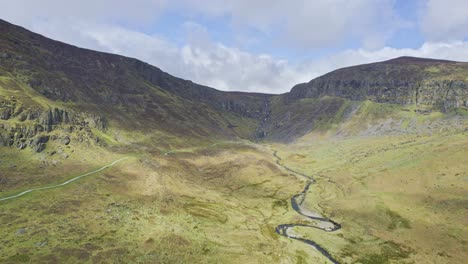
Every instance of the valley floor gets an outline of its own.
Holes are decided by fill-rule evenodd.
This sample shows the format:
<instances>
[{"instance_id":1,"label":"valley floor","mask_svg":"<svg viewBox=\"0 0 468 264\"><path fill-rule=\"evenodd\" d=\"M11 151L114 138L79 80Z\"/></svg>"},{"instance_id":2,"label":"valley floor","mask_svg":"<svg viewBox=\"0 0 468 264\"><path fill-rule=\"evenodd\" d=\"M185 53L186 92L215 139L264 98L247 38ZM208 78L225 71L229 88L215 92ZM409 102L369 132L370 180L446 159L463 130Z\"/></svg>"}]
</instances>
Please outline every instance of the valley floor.
<instances>
[{"instance_id":1,"label":"valley floor","mask_svg":"<svg viewBox=\"0 0 468 264\"><path fill-rule=\"evenodd\" d=\"M462 263L467 258L468 212L468 139L467 132L461 132L423 136L391 136L359 137L343 140L320 140L310 138L291 146L276 146L285 163L301 172L318 177L318 182L310 191L307 202L309 207L324 211L327 215L343 225L340 235L324 235L309 229L300 230L321 244L328 246L329 251L341 257L343 263Z\"/></svg>"},{"instance_id":2,"label":"valley floor","mask_svg":"<svg viewBox=\"0 0 468 264\"><path fill-rule=\"evenodd\" d=\"M274 232L277 225L288 223L308 223L307 219L291 209L290 198L303 190L306 181L276 164L275 149L284 165L318 180L309 190L304 205L311 211L318 212L342 225L342 229L328 233L318 229L295 227L290 232L318 243L341 263L462 263L468 256L467 204L468 140L467 131L427 136L402 136L356 137L341 139L306 137L291 145L229 142L183 149L148 152L128 159L97 174L90 175L63 187L30 193L12 200L0 202L0 262L5 263L328 263L325 257L307 244L280 236ZM84 158L75 153L55 166L45 164L39 159L26 162L26 156L14 149L1 148L0 166L1 198L30 188L52 184L92 170L125 156L100 149L91 157Z\"/></svg>"}]
</instances>

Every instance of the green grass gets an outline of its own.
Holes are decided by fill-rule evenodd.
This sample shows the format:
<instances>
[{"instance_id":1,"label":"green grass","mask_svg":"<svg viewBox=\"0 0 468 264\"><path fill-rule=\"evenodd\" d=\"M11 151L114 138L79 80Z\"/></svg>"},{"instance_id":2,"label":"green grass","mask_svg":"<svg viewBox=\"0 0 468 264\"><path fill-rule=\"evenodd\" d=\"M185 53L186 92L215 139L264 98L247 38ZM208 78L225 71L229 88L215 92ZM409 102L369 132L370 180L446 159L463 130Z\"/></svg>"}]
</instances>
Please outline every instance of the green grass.
<instances>
[{"instance_id":1,"label":"green grass","mask_svg":"<svg viewBox=\"0 0 468 264\"><path fill-rule=\"evenodd\" d=\"M313 137L305 137L295 144L287 146L276 145L284 163L290 167L318 178L317 186L312 187L305 203L311 208L323 211L326 215L343 224L341 235L336 237L314 233L309 235L326 248L350 262L365 263L421 263L461 263L467 255L462 253L467 246L461 238L468 233L464 221L466 214L463 210L462 201L466 201L466 190L461 176L468 170L466 156L463 151L468 143L466 132L454 130L455 131L426 135L410 135L351 137L342 139L324 138L317 140ZM364 240L356 240L365 237L369 238Z\"/></svg>"},{"instance_id":2,"label":"green grass","mask_svg":"<svg viewBox=\"0 0 468 264\"><path fill-rule=\"evenodd\" d=\"M302 183L291 175L287 175L275 166L270 153L255 148L250 144L228 143L207 148L202 146L168 156L148 155L121 164L94 176L84 178L62 188L33 193L1 205L0 222L0 232L5 235L0 240L3 244L0 260L9 263L28 258L31 262L46 262L55 259L59 262L93 263L97 262L184 263L256 263L277 262L291 255L292 259L308 262L322 259L319 255L305 246L288 243L274 233L275 225L287 222L295 215L288 207L289 196L302 188ZM16 233L22 228L26 230L24 235Z\"/></svg>"},{"instance_id":3,"label":"green grass","mask_svg":"<svg viewBox=\"0 0 468 264\"><path fill-rule=\"evenodd\" d=\"M211 147L211 142L202 143L166 140L167 146L158 145L151 136L139 135L140 143L117 149L120 153L146 148L143 156L59 189L33 193L19 199L2 204L0 232L4 234L0 261L13 263L28 259L33 262L49 261L91 263L95 262L186 263L275 263L281 261L288 263L320 263L325 261L319 253L302 243L277 236L273 230L278 224L305 221L290 208L289 198L303 188L303 181L277 167L269 145L225 141ZM343 224L342 230L333 234L308 228L296 228L295 231L317 242L343 262L360 263L410 263L415 261L456 263L464 257L454 254L466 247L463 213L457 214L465 201L460 177L466 169L462 150L467 138L463 131L423 136L412 135L357 137L308 141L307 137L292 145L273 145L287 166L317 178L305 202L306 206ZM59 166L47 168L36 180L36 184L57 181L79 169L94 167L116 155L105 148L87 147L72 141L71 146L75 152ZM13 177L28 176L38 169L42 155L32 156L30 152L5 149L8 154L2 158L1 166L7 166L11 160L23 165L9 172ZM104 140L117 145L108 147L114 149L133 136L113 129L104 132L94 131ZM169 149L178 150L167 157L160 154ZM10 193L27 186L17 183ZM57 147L53 141L45 152ZM17 232L23 227L26 231L25 236Z\"/></svg>"},{"instance_id":4,"label":"green grass","mask_svg":"<svg viewBox=\"0 0 468 264\"><path fill-rule=\"evenodd\" d=\"M438 73L441 71L440 68L433 66L431 67L429 67L425 69L425 71L433 74Z\"/></svg>"},{"instance_id":5,"label":"green grass","mask_svg":"<svg viewBox=\"0 0 468 264\"><path fill-rule=\"evenodd\" d=\"M389 223L387 228L391 231L396 229L399 228L404 228L408 229L411 228L409 220L402 217L402 216L395 212L388 209L385 212L385 213L388 218L390 218L390 223Z\"/></svg>"}]
</instances>

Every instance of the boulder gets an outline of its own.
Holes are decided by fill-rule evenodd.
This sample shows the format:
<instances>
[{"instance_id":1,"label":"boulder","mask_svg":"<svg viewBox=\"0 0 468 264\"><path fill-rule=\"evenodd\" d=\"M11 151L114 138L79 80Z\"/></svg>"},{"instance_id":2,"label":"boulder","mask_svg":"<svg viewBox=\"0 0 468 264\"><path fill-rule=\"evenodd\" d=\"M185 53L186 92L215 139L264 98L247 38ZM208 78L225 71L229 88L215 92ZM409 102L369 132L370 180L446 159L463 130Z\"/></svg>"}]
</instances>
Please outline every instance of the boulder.
<instances>
[{"instance_id":1,"label":"boulder","mask_svg":"<svg viewBox=\"0 0 468 264\"><path fill-rule=\"evenodd\" d=\"M60 139L60 143L64 145L69 145L71 141L70 137L68 136L66 136Z\"/></svg>"}]
</instances>

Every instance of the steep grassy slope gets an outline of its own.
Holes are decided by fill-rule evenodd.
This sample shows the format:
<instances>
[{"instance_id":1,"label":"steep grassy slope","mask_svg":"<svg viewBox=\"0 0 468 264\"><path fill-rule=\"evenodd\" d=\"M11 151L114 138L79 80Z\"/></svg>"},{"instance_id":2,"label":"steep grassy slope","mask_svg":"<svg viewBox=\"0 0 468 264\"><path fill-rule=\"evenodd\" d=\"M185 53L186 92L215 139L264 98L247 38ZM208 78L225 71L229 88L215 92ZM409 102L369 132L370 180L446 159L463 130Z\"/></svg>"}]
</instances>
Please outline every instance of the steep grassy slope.
<instances>
[{"instance_id":1,"label":"steep grassy slope","mask_svg":"<svg viewBox=\"0 0 468 264\"><path fill-rule=\"evenodd\" d=\"M115 121L121 127L135 129L157 129L168 133L194 137L207 136L235 137L237 127L241 137L253 137L256 127L243 126L262 117L263 102L269 95L222 92L171 76L155 67L134 59L79 48L49 39L0 20L0 76L30 87L40 95L51 100L68 103L69 108L77 111L94 113ZM7 89L15 89L8 81L2 84Z\"/></svg>"}]
</instances>

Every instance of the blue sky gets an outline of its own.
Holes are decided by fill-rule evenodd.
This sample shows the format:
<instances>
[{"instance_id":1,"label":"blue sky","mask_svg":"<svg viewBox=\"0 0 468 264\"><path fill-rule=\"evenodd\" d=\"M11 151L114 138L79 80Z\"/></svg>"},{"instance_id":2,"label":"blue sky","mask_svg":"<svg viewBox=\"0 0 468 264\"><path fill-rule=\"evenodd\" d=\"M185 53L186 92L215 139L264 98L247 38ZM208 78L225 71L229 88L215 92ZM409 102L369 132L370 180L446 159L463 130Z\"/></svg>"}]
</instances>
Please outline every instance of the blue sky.
<instances>
[{"instance_id":1,"label":"blue sky","mask_svg":"<svg viewBox=\"0 0 468 264\"><path fill-rule=\"evenodd\" d=\"M404 55L468 61L468 1L464 0L291 0L227 0L223 1L207 0L85 0L79 1L43 0L0 0L0 17L8 21L55 39L79 46L138 58L154 65L176 76L224 90L234 90L279 93L287 91L295 84L308 81L320 75L337 68L358 64L384 60Z\"/></svg>"}]
</instances>

